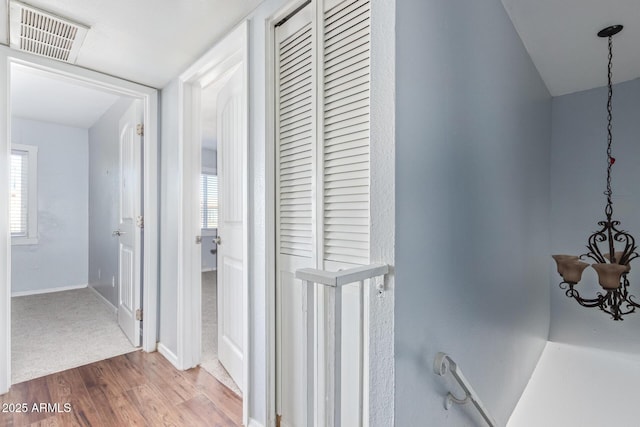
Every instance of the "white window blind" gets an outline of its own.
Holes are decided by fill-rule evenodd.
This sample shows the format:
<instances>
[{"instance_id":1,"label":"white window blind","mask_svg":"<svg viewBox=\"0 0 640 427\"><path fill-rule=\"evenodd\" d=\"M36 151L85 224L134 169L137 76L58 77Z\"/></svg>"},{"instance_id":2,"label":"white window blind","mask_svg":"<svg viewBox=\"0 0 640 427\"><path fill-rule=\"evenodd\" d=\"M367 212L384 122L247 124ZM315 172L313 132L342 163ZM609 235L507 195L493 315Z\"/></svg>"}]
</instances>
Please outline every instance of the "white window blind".
<instances>
[{"instance_id":1,"label":"white window blind","mask_svg":"<svg viewBox=\"0 0 640 427\"><path fill-rule=\"evenodd\" d=\"M37 244L37 238L37 147L28 145L12 144L10 164L10 228L12 239L12 244Z\"/></svg>"},{"instance_id":2,"label":"white window blind","mask_svg":"<svg viewBox=\"0 0 640 427\"><path fill-rule=\"evenodd\" d=\"M216 175L208 174L201 174L201 228L206 229L218 228L218 180Z\"/></svg>"},{"instance_id":3,"label":"white window blind","mask_svg":"<svg viewBox=\"0 0 640 427\"><path fill-rule=\"evenodd\" d=\"M28 236L28 215L29 211L28 206L29 197L28 190L28 178L29 174L28 165L28 151L12 150L11 156L10 175L10 225L11 235L17 237Z\"/></svg>"}]
</instances>

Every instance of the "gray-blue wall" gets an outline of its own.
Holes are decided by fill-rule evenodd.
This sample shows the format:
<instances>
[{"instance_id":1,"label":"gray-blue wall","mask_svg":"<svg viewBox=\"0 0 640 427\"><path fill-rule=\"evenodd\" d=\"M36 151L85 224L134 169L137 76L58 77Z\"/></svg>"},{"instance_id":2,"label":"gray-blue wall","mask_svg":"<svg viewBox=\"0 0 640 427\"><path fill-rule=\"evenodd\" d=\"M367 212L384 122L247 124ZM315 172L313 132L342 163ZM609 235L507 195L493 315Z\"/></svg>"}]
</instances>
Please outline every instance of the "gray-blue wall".
<instances>
[{"instance_id":1,"label":"gray-blue wall","mask_svg":"<svg viewBox=\"0 0 640 427\"><path fill-rule=\"evenodd\" d=\"M131 103L131 99L121 97L89 130L89 272L89 285L97 291L116 308L118 304L118 239L113 237L111 233L118 228L119 188L120 159L119 148L119 120Z\"/></svg>"},{"instance_id":2,"label":"gray-blue wall","mask_svg":"<svg viewBox=\"0 0 640 427\"><path fill-rule=\"evenodd\" d=\"M433 373L434 354L443 350L457 361L500 425L504 425L523 391L547 340L549 328L549 248L551 98L499 0L407 0L397 2L396 77L397 100L396 119L396 331L396 426L450 426L473 425L478 418L468 405L445 411L443 405L447 382Z\"/></svg>"},{"instance_id":3,"label":"gray-blue wall","mask_svg":"<svg viewBox=\"0 0 640 427\"><path fill-rule=\"evenodd\" d=\"M581 254L586 252L587 237L598 228L597 222L605 219L606 157L606 105L607 89L603 87L553 98L553 121L551 166L552 186L551 195L552 253ZM612 172L613 184L614 219L621 220L621 227L640 239L640 169L638 165L640 161L640 79L615 85L613 99L613 155L616 159ZM623 322L615 322L605 313L598 310L584 308L565 296L558 287L559 279L551 259L548 267L551 277L551 300L552 316L550 340L620 352L640 353L640 342L637 338L640 327L640 312L627 316ZM597 284L597 276L593 269L587 268L578 289L586 298L593 298L601 289ZM640 298L640 276L632 264L630 293ZM603 68L603 84L606 78Z\"/></svg>"},{"instance_id":4,"label":"gray-blue wall","mask_svg":"<svg viewBox=\"0 0 640 427\"><path fill-rule=\"evenodd\" d=\"M35 292L54 288L87 285L88 277L87 267L88 229L88 130L54 124L17 118L12 118L12 143L38 146L37 178L38 182L38 243L34 245L12 245L12 292Z\"/></svg>"}]
</instances>

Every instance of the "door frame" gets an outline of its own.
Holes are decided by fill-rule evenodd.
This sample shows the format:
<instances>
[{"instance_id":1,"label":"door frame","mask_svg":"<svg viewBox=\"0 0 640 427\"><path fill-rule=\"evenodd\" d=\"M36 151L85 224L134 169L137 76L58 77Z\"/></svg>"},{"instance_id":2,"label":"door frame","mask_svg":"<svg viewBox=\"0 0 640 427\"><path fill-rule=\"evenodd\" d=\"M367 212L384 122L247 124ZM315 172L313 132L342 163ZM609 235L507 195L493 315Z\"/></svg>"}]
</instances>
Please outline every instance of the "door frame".
<instances>
[{"instance_id":1,"label":"door frame","mask_svg":"<svg viewBox=\"0 0 640 427\"><path fill-rule=\"evenodd\" d=\"M179 187L181 208L179 215L177 269L178 273L177 294L177 351L175 359L179 369L189 369L201 363L202 334L201 288L191 284L201 283L197 276L201 275L201 247L194 242L200 232L199 180L192 171L201 169L200 87L214 81L227 72L239 66L243 75L243 89L242 100L245 119L243 143L243 182L242 186L244 255L243 276L243 349L244 353L243 368L243 424L247 424L250 397L250 379L249 269L248 204L248 121L249 114L248 41L249 24L244 20L178 77L178 125Z\"/></svg>"},{"instance_id":2,"label":"door frame","mask_svg":"<svg viewBox=\"0 0 640 427\"><path fill-rule=\"evenodd\" d=\"M143 293L144 297L143 310L145 314L142 349L147 352L155 351L157 342L158 294L158 156L158 95L156 89L84 68L18 51L5 46L0 46L0 91L0 98L5 101L0 103L0 135L5 135L0 140L0 169L5 171L0 177L0 200L9 200L9 168L11 132L10 82L12 65L22 66L51 76L115 94L137 98L142 101L144 111L145 139L143 158L143 201L145 223L143 265ZM4 209L0 209L0 279L0 303L3 314L0 318L0 394L7 392L11 385L11 237L8 225L9 210L8 203Z\"/></svg>"}]
</instances>

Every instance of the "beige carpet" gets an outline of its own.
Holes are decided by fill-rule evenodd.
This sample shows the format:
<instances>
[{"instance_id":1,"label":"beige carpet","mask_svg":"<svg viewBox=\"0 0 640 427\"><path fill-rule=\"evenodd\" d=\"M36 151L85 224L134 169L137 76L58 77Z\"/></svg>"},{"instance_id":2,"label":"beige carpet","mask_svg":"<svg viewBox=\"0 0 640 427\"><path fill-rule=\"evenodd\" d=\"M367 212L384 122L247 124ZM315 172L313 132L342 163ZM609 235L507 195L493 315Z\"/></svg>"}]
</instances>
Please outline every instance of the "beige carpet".
<instances>
[{"instance_id":1,"label":"beige carpet","mask_svg":"<svg viewBox=\"0 0 640 427\"><path fill-rule=\"evenodd\" d=\"M71 368L80 366L136 350L131 344L118 326L116 316L89 288L12 298L12 383L18 383Z\"/></svg>"},{"instance_id":2,"label":"beige carpet","mask_svg":"<svg viewBox=\"0 0 640 427\"><path fill-rule=\"evenodd\" d=\"M217 325L217 292L216 271L202 273L202 360L201 367L209 372L222 383L237 394L241 396L241 391L224 368L218 359L218 353L217 338L218 334Z\"/></svg>"}]
</instances>

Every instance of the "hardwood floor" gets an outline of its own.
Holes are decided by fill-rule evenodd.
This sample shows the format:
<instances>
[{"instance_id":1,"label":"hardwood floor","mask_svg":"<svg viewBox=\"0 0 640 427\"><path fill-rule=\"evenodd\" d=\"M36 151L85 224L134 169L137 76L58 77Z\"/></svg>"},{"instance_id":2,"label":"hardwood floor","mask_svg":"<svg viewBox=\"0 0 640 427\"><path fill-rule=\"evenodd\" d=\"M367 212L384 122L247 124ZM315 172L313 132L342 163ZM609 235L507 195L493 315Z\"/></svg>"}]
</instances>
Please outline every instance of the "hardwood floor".
<instances>
[{"instance_id":1,"label":"hardwood floor","mask_svg":"<svg viewBox=\"0 0 640 427\"><path fill-rule=\"evenodd\" d=\"M186 371L177 371L161 354L138 351L14 385L8 394L0 396L0 426L37 426L41 427L98 426L110 427L139 426L186 426L229 427L241 425L242 411L242 400L203 369L197 368Z\"/></svg>"}]
</instances>

